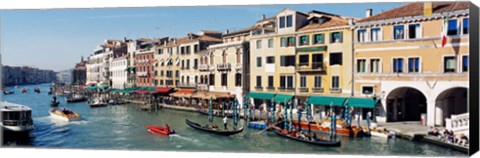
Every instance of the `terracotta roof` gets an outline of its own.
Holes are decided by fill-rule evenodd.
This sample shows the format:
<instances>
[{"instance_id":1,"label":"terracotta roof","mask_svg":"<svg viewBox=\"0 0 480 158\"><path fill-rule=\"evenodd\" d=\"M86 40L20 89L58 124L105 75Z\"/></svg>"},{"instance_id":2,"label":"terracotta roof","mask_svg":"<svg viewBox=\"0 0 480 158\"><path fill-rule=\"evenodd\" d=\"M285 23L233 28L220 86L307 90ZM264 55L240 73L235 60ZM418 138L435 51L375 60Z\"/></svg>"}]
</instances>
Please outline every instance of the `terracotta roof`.
<instances>
[{"instance_id":1,"label":"terracotta roof","mask_svg":"<svg viewBox=\"0 0 480 158\"><path fill-rule=\"evenodd\" d=\"M208 33L220 34L221 32L213 30L200 30L201 32Z\"/></svg>"},{"instance_id":2,"label":"terracotta roof","mask_svg":"<svg viewBox=\"0 0 480 158\"><path fill-rule=\"evenodd\" d=\"M417 3L412 3L380 13L360 20L357 22L365 22L370 21L383 20L397 18L414 16L418 16L423 14L424 2L415 2ZM469 9L469 3L471 2L465 2L461 1L463 2L432 2L433 13L440 13L452 11Z\"/></svg>"},{"instance_id":3,"label":"terracotta roof","mask_svg":"<svg viewBox=\"0 0 480 158\"><path fill-rule=\"evenodd\" d=\"M347 19L335 16L324 16L329 18L326 22L319 24L320 23L315 23L306 25L298 30L299 31L303 31L319 29L329 28L333 27L348 26L348 21Z\"/></svg>"},{"instance_id":4,"label":"terracotta roof","mask_svg":"<svg viewBox=\"0 0 480 158\"><path fill-rule=\"evenodd\" d=\"M202 35L200 36L196 35L199 37L195 37L191 39L188 37L183 37L178 39L174 39L176 40L176 45L174 41L168 41L166 45L167 47L187 43L198 41L220 42L224 41L222 39L213 37L206 35ZM165 47L164 45L160 45L162 46L156 47L157 48Z\"/></svg>"}]
</instances>

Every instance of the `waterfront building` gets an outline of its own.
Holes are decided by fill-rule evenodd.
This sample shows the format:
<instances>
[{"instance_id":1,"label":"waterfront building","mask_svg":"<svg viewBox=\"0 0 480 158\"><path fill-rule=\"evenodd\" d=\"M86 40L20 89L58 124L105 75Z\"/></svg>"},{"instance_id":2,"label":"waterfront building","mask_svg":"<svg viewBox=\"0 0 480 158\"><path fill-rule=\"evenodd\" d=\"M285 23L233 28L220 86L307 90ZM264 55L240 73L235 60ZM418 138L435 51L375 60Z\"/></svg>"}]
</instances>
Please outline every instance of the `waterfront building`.
<instances>
[{"instance_id":1,"label":"waterfront building","mask_svg":"<svg viewBox=\"0 0 480 158\"><path fill-rule=\"evenodd\" d=\"M159 62L157 64L154 68L156 73L154 82L160 87L165 87L176 88L177 84L179 84L180 66L179 68L180 61L178 57L179 53L177 46L177 39L171 38L172 39L167 39L168 41L159 46L156 47L155 60Z\"/></svg>"},{"instance_id":2,"label":"waterfront building","mask_svg":"<svg viewBox=\"0 0 480 158\"><path fill-rule=\"evenodd\" d=\"M284 9L275 16L275 25L274 29L268 29L252 34L250 41L251 50L250 61L250 91L250 95L255 105L264 104L270 105L272 99L278 103L288 102L292 101L297 105L303 105L307 98L313 96L332 96L345 98L351 96L353 83L352 78L352 32L350 28L353 24L353 19L333 14L316 11L312 11L308 13L304 13L288 9Z\"/></svg>"},{"instance_id":3,"label":"waterfront building","mask_svg":"<svg viewBox=\"0 0 480 158\"><path fill-rule=\"evenodd\" d=\"M56 81L56 73L52 70L46 70L25 66L12 66L4 65L2 75L4 85L9 86L25 84L51 83Z\"/></svg>"},{"instance_id":4,"label":"waterfront building","mask_svg":"<svg viewBox=\"0 0 480 158\"><path fill-rule=\"evenodd\" d=\"M123 89L126 87L127 79L128 75L127 77L128 72L126 70L128 66L127 54L124 54L120 56L114 56L111 63L110 64L110 69L112 77L112 88L119 89Z\"/></svg>"},{"instance_id":5,"label":"waterfront building","mask_svg":"<svg viewBox=\"0 0 480 158\"><path fill-rule=\"evenodd\" d=\"M79 63L77 63L73 69L73 79L72 84L83 85L86 83L86 62L88 62L84 60L83 55Z\"/></svg>"},{"instance_id":6,"label":"waterfront building","mask_svg":"<svg viewBox=\"0 0 480 158\"><path fill-rule=\"evenodd\" d=\"M57 72L56 76L57 78L57 83L68 84L72 84L73 78L73 69L69 69L65 70Z\"/></svg>"},{"instance_id":7,"label":"waterfront building","mask_svg":"<svg viewBox=\"0 0 480 158\"><path fill-rule=\"evenodd\" d=\"M159 84L158 83L155 79L155 78L157 71L155 71L155 67L158 67L158 61L155 57L157 50L156 48L161 45L166 43L169 38L167 37L164 38L163 38L147 40L141 43L137 46L137 51L135 51L135 53L136 77L137 75L136 84L138 86L155 87Z\"/></svg>"},{"instance_id":8,"label":"waterfront building","mask_svg":"<svg viewBox=\"0 0 480 158\"><path fill-rule=\"evenodd\" d=\"M114 52L123 52L127 50L125 46L127 42L125 38L124 40L105 40L103 44L99 46L94 50L94 54L87 58L88 62L86 67L87 69L87 84L102 84L111 86L112 83L110 78L111 74L109 68Z\"/></svg>"},{"instance_id":9,"label":"waterfront building","mask_svg":"<svg viewBox=\"0 0 480 158\"><path fill-rule=\"evenodd\" d=\"M467 93L469 86L468 76L469 48L469 2L427 2L423 3L412 3L397 8L372 15L372 10L367 10L365 18L355 23L354 48L354 64L355 96L362 97L375 97L382 102L375 107L376 120L380 122L415 121L422 121L431 126L443 126L450 127L454 117L468 118ZM446 44L442 45L442 30L446 35ZM422 118L422 113L427 116Z\"/></svg>"}]
</instances>

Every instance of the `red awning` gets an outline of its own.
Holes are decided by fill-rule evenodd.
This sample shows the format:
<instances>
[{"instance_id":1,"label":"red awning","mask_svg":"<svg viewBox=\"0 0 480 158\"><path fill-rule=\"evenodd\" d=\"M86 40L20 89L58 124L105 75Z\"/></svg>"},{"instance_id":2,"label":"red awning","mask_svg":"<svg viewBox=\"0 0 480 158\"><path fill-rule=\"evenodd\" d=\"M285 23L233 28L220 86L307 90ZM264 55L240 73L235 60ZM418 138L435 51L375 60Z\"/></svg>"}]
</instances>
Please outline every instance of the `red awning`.
<instances>
[{"instance_id":1,"label":"red awning","mask_svg":"<svg viewBox=\"0 0 480 158\"><path fill-rule=\"evenodd\" d=\"M155 93L158 93L165 94L171 91L173 89L169 87L160 87L156 89Z\"/></svg>"}]
</instances>

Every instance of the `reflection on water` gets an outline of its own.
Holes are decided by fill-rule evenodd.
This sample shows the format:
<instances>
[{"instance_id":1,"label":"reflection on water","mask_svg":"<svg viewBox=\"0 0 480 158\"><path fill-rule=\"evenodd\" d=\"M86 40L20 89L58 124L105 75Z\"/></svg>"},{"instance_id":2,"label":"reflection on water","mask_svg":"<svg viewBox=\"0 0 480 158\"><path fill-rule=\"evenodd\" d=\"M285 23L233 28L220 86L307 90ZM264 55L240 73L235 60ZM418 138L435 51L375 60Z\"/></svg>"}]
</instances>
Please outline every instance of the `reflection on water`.
<instances>
[{"instance_id":1,"label":"reflection on water","mask_svg":"<svg viewBox=\"0 0 480 158\"><path fill-rule=\"evenodd\" d=\"M155 112L144 112L136 105L127 105L109 106L101 108L91 108L85 103L78 103L68 104L59 96L60 107L65 107L74 111L81 115L81 120L68 123L51 119L48 112L50 108L49 103L51 96L45 93L38 94L31 92L25 94L17 93L3 97L8 101L28 105L33 109L32 114L36 128L22 137L8 135L5 144L12 146L27 146L57 148L102 149L154 150L197 151L244 152L320 153L325 154L359 154L392 155L412 155L447 156L466 156L466 154L449 149L427 144L398 139L366 138L355 138L341 137L343 146L336 148L314 146L279 137L272 132L265 132L258 134L259 130L247 128L240 134L227 137L214 135L193 129L185 124L185 118L203 124L208 123L207 116L198 113L168 110L162 110ZM168 137L150 133L146 128L146 124L164 126L166 122L178 133ZM48 84L40 86L42 92L48 92ZM215 118L214 123L223 126L221 118ZM240 121L240 127L245 121ZM229 128L233 125L230 120ZM30 85L30 89L35 88Z\"/></svg>"}]
</instances>

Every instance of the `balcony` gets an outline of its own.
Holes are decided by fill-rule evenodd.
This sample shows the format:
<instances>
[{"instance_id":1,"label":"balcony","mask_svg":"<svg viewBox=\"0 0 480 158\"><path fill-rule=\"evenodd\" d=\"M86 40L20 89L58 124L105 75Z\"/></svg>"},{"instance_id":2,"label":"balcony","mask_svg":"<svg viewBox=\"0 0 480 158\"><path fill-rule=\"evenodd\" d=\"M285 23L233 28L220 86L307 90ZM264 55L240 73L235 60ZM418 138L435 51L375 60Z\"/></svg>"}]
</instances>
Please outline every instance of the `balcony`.
<instances>
[{"instance_id":1,"label":"balcony","mask_svg":"<svg viewBox=\"0 0 480 158\"><path fill-rule=\"evenodd\" d=\"M311 63L300 63L296 64L295 69L299 72L314 72L325 71L325 67L323 62L313 62Z\"/></svg>"},{"instance_id":2,"label":"balcony","mask_svg":"<svg viewBox=\"0 0 480 158\"><path fill-rule=\"evenodd\" d=\"M456 133L468 133L469 131L470 120L469 119L469 113L463 113L465 114L451 115L451 118L446 118L446 129L454 131Z\"/></svg>"},{"instance_id":3,"label":"balcony","mask_svg":"<svg viewBox=\"0 0 480 158\"><path fill-rule=\"evenodd\" d=\"M265 88L267 89L265 90L270 91L275 91L275 87L271 86L269 86Z\"/></svg>"},{"instance_id":4,"label":"balcony","mask_svg":"<svg viewBox=\"0 0 480 158\"><path fill-rule=\"evenodd\" d=\"M298 88L299 92L308 92L308 88L306 87L302 87Z\"/></svg>"},{"instance_id":5,"label":"balcony","mask_svg":"<svg viewBox=\"0 0 480 158\"><path fill-rule=\"evenodd\" d=\"M256 86L255 89L255 90L260 91L264 90L262 89L264 88L260 86Z\"/></svg>"},{"instance_id":6,"label":"balcony","mask_svg":"<svg viewBox=\"0 0 480 158\"><path fill-rule=\"evenodd\" d=\"M342 89L340 88L330 88L330 92L333 93L341 93L342 91Z\"/></svg>"},{"instance_id":7,"label":"balcony","mask_svg":"<svg viewBox=\"0 0 480 158\"><path fill-rule=\"evenodd\" d=\"M199 70L200 71L208 71L209 69L209 65L205 64L201 64L201 66L200 64L198 68Z\"/></svg>"},{"instance_id":8,"label":"balcony","mask_svg":"<svg viewBox=\"0 0 480 158\"><path fill-rule=\"evenodd\" d=\"M227 71L231 69L231 64L229 63L226 63L222 64L217 64L217 70L220 71Z\"/></svg>"},{"instance_id":9,"label":"balcony","mask_svg":"<svg viewBox=\"0 0 480 158\"><path fill-rule=\"evenodd\" d=\"M278 90L282 92L290 92L295 91L295 88L293 87L279 87Z\"/></svg>"},{"instance_id":10,"label":"balcony","mask_svg":"<svg viewBox=\"0 0 480 158\"><path fill-rule=\"evenodd\" d=\"M243 67L244 66L240 63L237 63L235 66L235 70L237 71L241 71Z\"/></svg>"},{"instance_id":11,"label":"balcony","mask_svg":"<svg viewBox=\"0 0 480 158\"><path fill-rule=\"evenodd\" d=\"M312 92L317 93L323 93L324 92L324 88L320 87L313 87L312 90Z\"/></svg>"},{"instance_id":12,"label":"balcony","mask_svg":"<svg viewBox=\"0 0 480 158\"><path fill-rule=\"evenodd\" d=\"M143 77L148 77L148 72L144 71L145 72L139 72L135 73L138 75L136 76Z\"/></svg>"},{"instance_id":13,"label":"balcony","mask_svg":"<svg viewBox=\"0 0 480 158\"><path fill-rule=\"evenodd\" d=\"M196 88L197 87L197 83L180 83L176 86L178 87L185 88Z\"/></svg>"},{"instance_id":14,"label":"balcony","mask_svg":"<svg viewBox=\"0 0 480 158\"><path fill-rule=\"evenodd\" d=\"M209 90L209 86L206 84L200 84L197 86L197 90L200 91L208 91Z\"/></svg>"}]
</instances>

